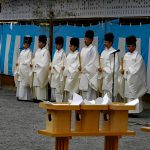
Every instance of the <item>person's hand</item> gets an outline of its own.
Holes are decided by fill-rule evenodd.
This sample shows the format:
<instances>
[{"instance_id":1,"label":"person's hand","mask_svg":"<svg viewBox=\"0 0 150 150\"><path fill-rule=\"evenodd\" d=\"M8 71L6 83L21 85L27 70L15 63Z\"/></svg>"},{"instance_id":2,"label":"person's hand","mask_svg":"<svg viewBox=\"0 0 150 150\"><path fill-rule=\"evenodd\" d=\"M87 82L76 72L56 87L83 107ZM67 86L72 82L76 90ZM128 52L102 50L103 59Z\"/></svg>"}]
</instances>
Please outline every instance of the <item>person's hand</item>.
<instances>
[{"instance_id":1,"label":"person's hand","mask_svg":"<svg viewBox=\"0 0 150 150\"><path fill-rule=\"evenodd\" d=\"M102 68L98 68L98 71L101 72L103 71Z\"/></svg>"},{"instance_id":2,"label":"person's hand","mask_svg":"<svg viewBox=\"0 0 150 150\"><path fill-rule=\"evenodd\" d=\"M31 63L30 65L31 69L33 66Z\"/></svg>"},{"instance_id":3,"label":"person's hand","mask_svg":"<svg viewBox=\"0 0 150 150\"><path fill-rule=\"evenodd\" d=\"M78 70L81 71L81 67L78 67Z\"/></svg>"},{"instance_id":4,"label":"person's hand","mask_svg":"<svg viewBox=\"0 0 150 150\"><path fill-rule=\"evenodd\" d=\"M121 74L123 75L124 74L124 70L121 70Z\"/></svg>"},{"instance_id":5,"label":"person's hand","mask_svg":"<svg viewBox=\"0 0 150 150\"><path fill-rule=\"evenodd\" d=\"M64 70L66 68L64 66L60 69Z\"/></svg>"}]
</instances>

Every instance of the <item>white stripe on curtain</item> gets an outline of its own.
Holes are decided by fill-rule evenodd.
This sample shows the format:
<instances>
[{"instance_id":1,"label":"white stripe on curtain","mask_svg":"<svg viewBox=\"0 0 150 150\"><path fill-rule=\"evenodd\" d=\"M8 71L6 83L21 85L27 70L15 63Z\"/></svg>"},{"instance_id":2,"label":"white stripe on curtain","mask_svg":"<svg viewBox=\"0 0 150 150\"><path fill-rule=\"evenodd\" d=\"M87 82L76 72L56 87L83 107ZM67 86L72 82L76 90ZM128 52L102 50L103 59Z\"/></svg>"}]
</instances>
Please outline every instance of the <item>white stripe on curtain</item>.
<instances>
[{"instance_id":1,"label":"white stripe on curtain","mask_svg":"<svg viewBox=\"0 0 150 150\"><path fill-rule=\"evenodd\" d=\"M7 34L6 41L5 45L6 43L5 53L5 59L4 62L5 60L4 67L4 74L8 74L8 56L10 48L11 39L11 35Z\"/></svg>"},{"instance_id":2,"label":"white stripe on curtain","mask_svg":"<svg viewBox=\"0 0 150 150\"><path fill-rule=\"evenodd\" d=\"M141 54L141 38L137 38L136 46L136 50Z\"/></svg>"},{"instance_id":3,"label":"white stripe on curtain","mask_svg":"<svg viewBox=\"0 0 150 150\"><path fill-rule=\"evenodd\" d=\"M125 38L121 38L120 36L119 40L118 45L119 43L118 48L119 50L120 48L119 57L119 58L124 57L126 51L125 46L126 45Z\"/></svg>"},{"instance_id":4,"label":"white stripe on curtain","mask_svg":"<svg viewBox=\"0 0 150 150\"><path fill-rule=\"evenodd\" d=\"M38 48L38 36L35 36L34 39L34 43L33 54L35 54L35 52Z\"/></svg>"},{"instance_id":5,"label":"white stripe on curtain","mask_svg":"<svg viewBox=\"0 0 150 150\"><path fill-rule=\"evenodd\" d=\"M14 48L13 61L12 72L14 72L14 68L16 63L19 56L20 50L19 51L20 46L20 42L21 38L20 35L17 35L15 38L15 44Z\"/></svg>"}]
</instances>

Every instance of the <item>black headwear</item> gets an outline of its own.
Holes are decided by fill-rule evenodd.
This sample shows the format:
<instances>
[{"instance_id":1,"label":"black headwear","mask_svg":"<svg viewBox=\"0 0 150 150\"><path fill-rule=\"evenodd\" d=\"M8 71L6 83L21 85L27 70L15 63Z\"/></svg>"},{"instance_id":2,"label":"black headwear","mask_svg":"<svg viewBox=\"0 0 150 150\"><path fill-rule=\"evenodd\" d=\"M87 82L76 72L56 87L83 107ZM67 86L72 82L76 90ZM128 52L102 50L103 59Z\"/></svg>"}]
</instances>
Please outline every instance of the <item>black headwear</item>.
<instances>
[{"instance_id":1,"label":"black headwear","mask_svg":"<svg viewBox=\"0 0 150 150\"><path fill-rule=\"evenodd\" d=\"M72 38L71 37L70 44L70 45L77 46L75 47L79 48L79 38L74 38L76 37Z\"/></svg>"},{"instance_id":2,"label":"black headwear","mask_svg":"<svg viewBox=\"0 0 150 150\"><path fill-rule=\"evenodd\" d=\"M55 38L55 44L58 44L63 46L64 42L64 38L61 36L59 36Z\"/></svg>"},{"instance_id":3,"label":"black headwear","mask_svg":"<svg viewBox=\"0 0 150 150\"><path fill-rule=\"evenodd\" d=\"M94 38L94 32L91 30L87 30L85 34L85 37L92 39Z\"/></svg>"},{"instance_id":4,"label":"black headwear","mask_svg":"<svg viewBox=\"0 0 150 150\"><path fill-rule=\"evenodd\" d=\"M113 44L114 37L113 33L106 33L104 37L104 40L110 42L112 42Z\"/></svg>"},{"instance_id":5,"label":"black headwear","mask_svg":"<svg viewBox=\"0 0 150 150\"><path fill-rule=\"evenodd\" d=\"M130 36L126 38L126 44L128 45L132 45L136 46L136 41L137 41L135 36Z\"/></svg>"},{"instance_id":6,"label":"black headwear","mask_svg":"<svg viewBox=\"0 0 150 150\"><path fill-rule=\"evenodd\" d=\"M32 37L29 37L25 36L24 39L24 43L26 43L30 45L31 45L32 41Z\"/></svg>"},{"instance_id":7,"label":"black headwear","mask_svg":"<svg viewBox=\"0 0 150 150\"><path fill-rule=\"evenodd\" d=\"M38 41L46 44L47 40L47 39L46 35L40 35L38 40L40 40Z\"/></svg>"}]
</instances>

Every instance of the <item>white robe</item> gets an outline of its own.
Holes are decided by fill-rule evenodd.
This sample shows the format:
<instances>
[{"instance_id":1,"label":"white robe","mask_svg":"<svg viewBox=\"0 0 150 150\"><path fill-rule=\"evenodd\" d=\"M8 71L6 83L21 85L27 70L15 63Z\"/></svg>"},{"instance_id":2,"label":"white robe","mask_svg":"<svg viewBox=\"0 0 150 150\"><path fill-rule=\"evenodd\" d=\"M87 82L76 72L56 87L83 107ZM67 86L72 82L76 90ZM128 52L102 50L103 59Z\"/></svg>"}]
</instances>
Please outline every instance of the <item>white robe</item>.
<instances>
[{"instance_id":1,"label":"white robe","mask_svg":"<svg viewBox=\"0 0 150 150\"><path fill-rule=\"evenodd\" d=\"M83 47L81 51L80 57L81 59L81 72L80 76L79 89L81 90L81 94L85 100L86 99L89 100L96 99L96 92L98 89L98 73L99 61L99 57L98 52L96 48L96 47L91 44L91 45Z\"/></svg>"},{"instance_id":2,"label":"white robe","mask_svg":"<svg viewBox=\"0 0 150 150\"><path fill-rule=\"evenodd\" d=\"M102 67L103 73L102 71L103 79L103 84L102 86L103 94L107 93L110 98L112 98L112 91L113 75L114 60L114 56L113 52L117 51L112 47L108 48L110 49L105 48L103 52L101 53ZM119 64L119 60L118 55L119 54L115 53L115 64L114 85L114 94L115 98L118 92L117 87L118 80Z\"/></svg>"},{"instance_id":3,"label":"white robe","mask_svg":"<svg viewBox=\"0 0 150 150\"><path fill-rule=\"evenodd\" d=\"M48 88L47 90L48 84L48 72L50 59L50 55L48 50L45 47L41 49L40 48L38 49L37 50L35 54L33 68L34 75L33 82L35 97L36 99L41 100L47 100L48 98Z\"/></svg>"},{"instance_id":4,"label":"white robe","mask_svg":"<svg viewBox=\"0 0 150 150\"><path fill-rule=\"evenodd\" d=\"M15 66L14 71L14 79L16 90L16 97L19 98L19 88L20 84L19 77L19 66ZM18 64L18 59L17 62Z\"/></svg>"},{"instance_id":5,"label":"white robe","mask_svg":"<svg viewBox=\"0 0 150 150\"><path fill-rule=\"evenodd\" d=\"M146 73L143 59L141 55L135 50L133 53L127 52L124 57L124 69L125 87L125 98L127 98L129 102L130 101L133 99L139 98L143 96L147 91L146 86ZM142 111L143 110L142 105L142 100L140 100L140 103L139 108L138 108L134 111L131 112L133 113L138 113Z\"/></svg>"},{"instance_id":6,"label":"white robe","mask_svg":"<svg viewBox=\"0 0 150 150\"><path fill-rule=\"evenodd\" d=\"M65 81L63 73L62 67L65 67L66 59L66 55L63 49L59 50L55 50L57 51L55 52L51 67L51 100L56 100L56 102L62 102L63 100L64 84L66 83L64 83Z\"/></svg>"},{"instance_id":7,"label":"white robe","mask_svg":"<svg viewBox=\"0 0 150 150\"><path fill-rule=\"evenodd\" d=\"M25 49L21 51L21 52L18 59L18 66L17 66L15 71L14 73L15 79L16 77L18 82L16 82L17 86L17 98L18 96L20 100L29 100L33 99L31 97L31 90L29 84L29 73L31 69L30 70L30 65L32 57L32 53L30 49L29 48L27 49L25 51Z\"/></svg>"},{"instance_id":8,"label":"white robe","mask_svg":"<svg viewBox=\"0 0 150 150\"><path fill-rule=\"evenodd\" d=\"M77 93L79 92L79 69L78 69L80 65L79 58L79 52L77 50L74 52L70 52L67 56L66 60L66 64L64 72L65 77L66 75L65 91L67 91L69 96L67 96L67 98L72 99L72 96L74 92Z\"/></svg>"}]
</instances>

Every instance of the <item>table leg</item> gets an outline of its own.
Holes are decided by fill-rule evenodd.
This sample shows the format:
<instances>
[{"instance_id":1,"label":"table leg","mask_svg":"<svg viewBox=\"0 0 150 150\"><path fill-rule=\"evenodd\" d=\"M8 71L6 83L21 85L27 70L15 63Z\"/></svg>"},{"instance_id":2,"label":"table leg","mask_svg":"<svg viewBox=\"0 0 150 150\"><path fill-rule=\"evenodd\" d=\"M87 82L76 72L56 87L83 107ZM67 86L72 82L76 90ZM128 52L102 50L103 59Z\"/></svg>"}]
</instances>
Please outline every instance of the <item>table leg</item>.
<instances>
[{"instance_id":1,"label":"table leg","mask_svg":"<svg viewBox=\"0 0 150 150\"><path fill-rule=\"evenodd\" d=\"M106 136L105 139L104 150L118 150L119 142L119 140L120 136Z\"/></svg>"},{"instance_id":2,"label":"table leg","mask_svg":"<svg viewBox=\"0 0 150 150\"><path fill-rule=\"evenodd\" d=\"M56 137L56 141L55 150L69 150L69 137Z\"/></svg>"}]
</instances>

